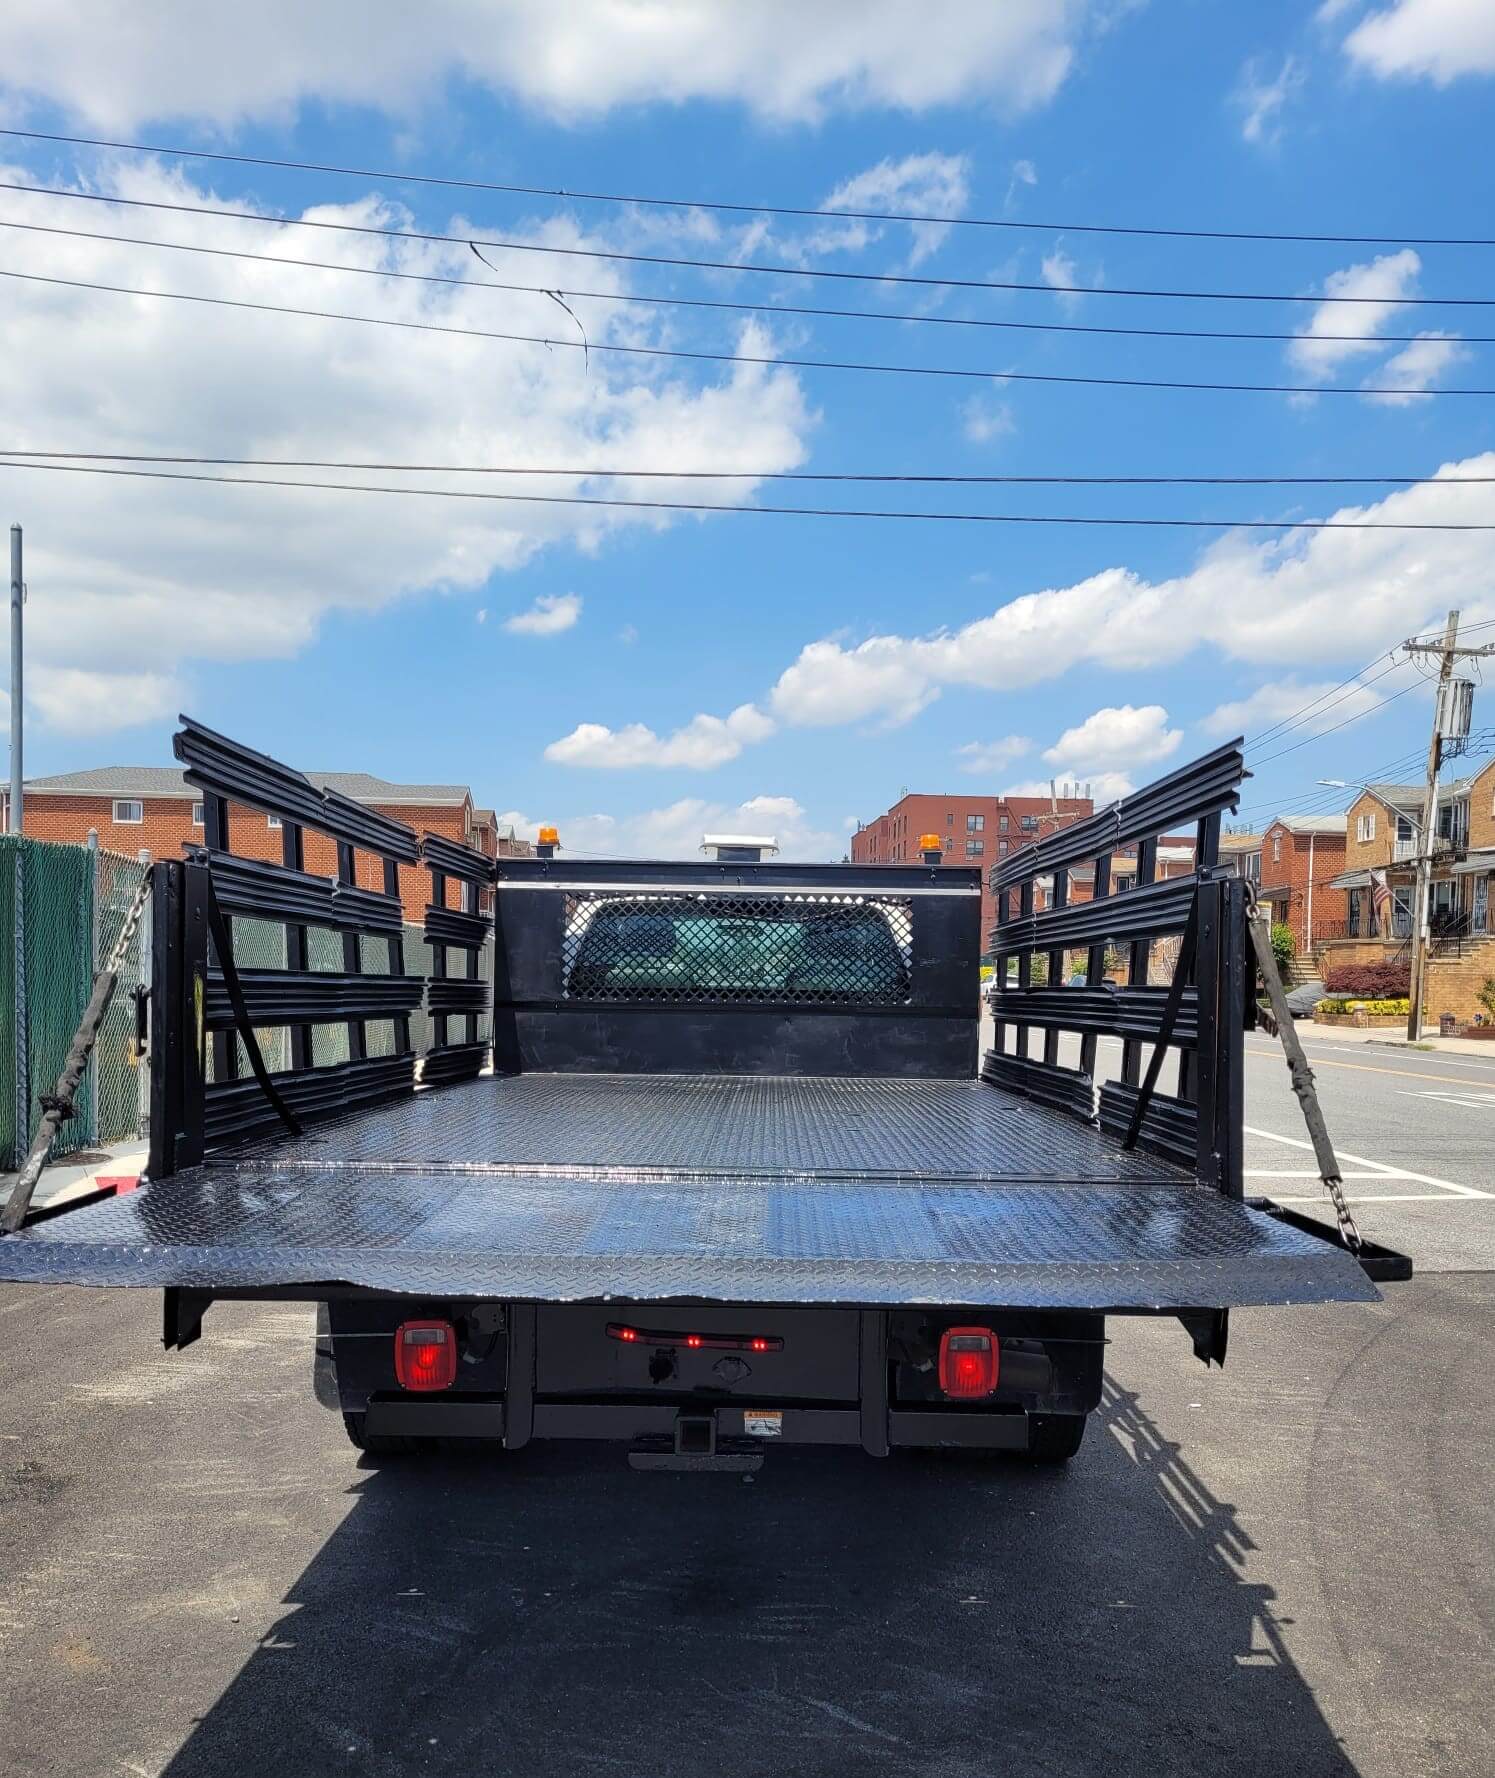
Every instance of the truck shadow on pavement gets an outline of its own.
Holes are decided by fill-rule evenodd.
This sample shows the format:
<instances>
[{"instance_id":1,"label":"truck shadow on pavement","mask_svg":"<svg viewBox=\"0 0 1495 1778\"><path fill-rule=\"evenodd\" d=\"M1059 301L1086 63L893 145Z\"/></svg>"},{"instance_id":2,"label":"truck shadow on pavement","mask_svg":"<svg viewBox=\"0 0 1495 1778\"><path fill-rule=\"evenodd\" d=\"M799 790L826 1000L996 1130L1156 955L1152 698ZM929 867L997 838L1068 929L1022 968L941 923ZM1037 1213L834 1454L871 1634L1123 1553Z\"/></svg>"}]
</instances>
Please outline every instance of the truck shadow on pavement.
<instances>
[{"instance_id":1,"label":"truck shadow on pavement","mask_svg":"<svg viewBox=\"0 0 1495 1778\"><path fill-rule=\"evenodd\" d=\"M220 1778L223 1773L639 1774L639 1778L697 1778L713 1769L781 1778L858 1772L1108 1774L1353 1774L1352 1766L1284 1647L1271 1588L1242 1578L1249 1537L1127 1392L1111 1385L1076 1463L1059 1474L931 1456L873 1461L851 1452L775 1451L757 1478L635 1475L615 1447L535 1447L512 1458L443 1457L359 1472L357 1504L292 1590L285 1615L166 1768L171 1778Z\"/></svg>"}]
</instances>

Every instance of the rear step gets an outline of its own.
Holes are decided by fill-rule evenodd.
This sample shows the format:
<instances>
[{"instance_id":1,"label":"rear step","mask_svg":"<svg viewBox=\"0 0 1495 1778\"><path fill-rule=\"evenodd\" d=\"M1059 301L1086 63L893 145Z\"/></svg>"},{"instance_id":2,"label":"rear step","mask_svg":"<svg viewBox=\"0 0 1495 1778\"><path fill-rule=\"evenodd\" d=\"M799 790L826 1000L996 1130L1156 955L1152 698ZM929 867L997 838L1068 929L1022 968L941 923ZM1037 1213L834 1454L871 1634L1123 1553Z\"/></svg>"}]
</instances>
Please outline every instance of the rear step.
<instances>
[{"instance_id":1,"label":"rear step","mask_svg":"<svg viewBox=\"0 0 1495 1778\"><path fill-rule=\"evenodd\" d=\"M676 1417L672 1448L659 1439L640 1439L628 1452L629 1467L639 1470L688 1472L712 1471L743 1474L756 1472L763 1464L763 1452L746 1445L718 1447L715 1412L693 1413L682 1411Z\"/></svg>"}]
</instances>

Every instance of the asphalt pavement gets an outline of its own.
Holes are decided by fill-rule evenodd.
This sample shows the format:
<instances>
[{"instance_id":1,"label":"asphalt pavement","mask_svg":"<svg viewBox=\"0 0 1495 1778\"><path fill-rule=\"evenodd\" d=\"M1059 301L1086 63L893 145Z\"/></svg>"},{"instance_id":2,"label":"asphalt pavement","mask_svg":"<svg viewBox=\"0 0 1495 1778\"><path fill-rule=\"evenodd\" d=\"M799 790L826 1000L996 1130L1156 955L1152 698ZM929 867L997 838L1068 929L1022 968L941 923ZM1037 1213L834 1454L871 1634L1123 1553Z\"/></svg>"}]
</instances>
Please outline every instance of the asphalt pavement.
<instances>
[{"instance_id":1,"label":"asphalt pavement","mask_svg":"<svg viewBox=\"0 0 1495 1778\"><path fill-rule=\"evenodd\" d=\"M1373 1305L1236 1313L1225 1372L1201 1368L1176 1324L1113 1322L1105 1402L1069 1469L1048 1475L1003 1463L781 1450L755 1478L634 1474L616 1448L578 1446L370 1467L311 1396L311 1311L276 1304L216 1306L198 1346L163 1356L155 1293L0 1289L0 1773L33 1775L418 1774L840 1775L1171 1774L1486 1778L1495 1767L1495 1274L1495 1062L1339 1043L1309 1036L1328 1119L1366 1232L1413 1252L1419 1276ZM1252 1036L1247 1059L1250 1190L1318 1200L1280 1053Z\"/></svg>"}]
</instances>

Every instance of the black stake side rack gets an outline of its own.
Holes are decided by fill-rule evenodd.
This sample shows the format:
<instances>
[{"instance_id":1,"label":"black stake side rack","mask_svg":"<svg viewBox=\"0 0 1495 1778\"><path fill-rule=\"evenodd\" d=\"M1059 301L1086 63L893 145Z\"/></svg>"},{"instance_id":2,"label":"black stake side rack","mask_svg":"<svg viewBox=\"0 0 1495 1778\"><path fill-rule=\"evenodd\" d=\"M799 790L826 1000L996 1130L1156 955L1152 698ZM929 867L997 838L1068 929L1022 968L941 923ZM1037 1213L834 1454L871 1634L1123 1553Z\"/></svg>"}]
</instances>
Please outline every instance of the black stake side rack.
<instances>
[{"instance_id":1,"label":"black stake side rack","mask_svg":"<svg viewBox=\"0 0 1495 1778\"><path fill-rule=\"evenodd\" d=\"M161 861L154 879L153 1029L173 1052L152 1073L150 1176L157 1179L281 1126L280 1114L247 1071L234 1009L210 930L209 897L215 899L231 944L233 918L272 922L285 930L286 968L239 968L238 977L253 1028L286 1030L289 1067L271 1075L277 1092L298 1120L314 1120L396 1099L415 1091L417 1059L411 1037L411 1016L426 1001L436 1038L421 1066L423 1079L442 1082L476 1075L487 1057L477 1029L491 992L478 973L490 919L479 911L480 890L493 882L493 861L437 835L417 839L414 830L184 716L173 746L190 782L203 793L205 844L183 861ZM425 934L434 951L431 977L407 973L399 867L425 864L433 883ZM249 809L280 825L281 862L247 858L233 852L233 810ZM332 931L341 939L342 970L313 970L309 963L308 930ZM336 857L335 876L306 870L307 834L326 836ZM346 1056L319 1060L317 1031L337 1025L346 1031ZM367 973L376 946L387 947L387 972ZM461 910L445 907L447 881L461 884ZM359 854L371 857L375 883L359 882ZM465 957L460 977L448 973L453 948ZM461 1035L449 1040L454 1018Z\"/></svg>"},{"instance_id":2,"label":"black stake side rack","mask_svg":"<svg viewBox=\"0 0 1495 1778\"><path fill-rule=\"evenodd\" d=\"M1244 1034L1250 1017L1246 885L1219 866L1221 816L1236 809L1245 770L1241 741L1233 741L1140 791L1007 856L990 874L999 916L993 932L995 1044L983 1059L983 1077L1192 1169L1201 1182L1232 1198L1243 1196L1241 1140ZM1183 874L1166 874L1165 835L1192 827L1193 861ZM1117 1076L1095 1089L1100 1039L1121 1041ZM1144 1052L1161 1046L1175 1057L1169 1090L1158 1089L1159 1069L1144 1064ZM1065 955L1084 951L1083 985L1064 985ZM1154 979L1157 948L1175 940L1165 982ZM1117 866L1124 857L1135 886L1117 887ZM1078 1037L1077 1053L1060 1039L1065 1032ZM1036 958L1044 958L1043 980L1034 983ZM1126 979L1113 980L1118 952Z\"/></svg>"}]
</instances>

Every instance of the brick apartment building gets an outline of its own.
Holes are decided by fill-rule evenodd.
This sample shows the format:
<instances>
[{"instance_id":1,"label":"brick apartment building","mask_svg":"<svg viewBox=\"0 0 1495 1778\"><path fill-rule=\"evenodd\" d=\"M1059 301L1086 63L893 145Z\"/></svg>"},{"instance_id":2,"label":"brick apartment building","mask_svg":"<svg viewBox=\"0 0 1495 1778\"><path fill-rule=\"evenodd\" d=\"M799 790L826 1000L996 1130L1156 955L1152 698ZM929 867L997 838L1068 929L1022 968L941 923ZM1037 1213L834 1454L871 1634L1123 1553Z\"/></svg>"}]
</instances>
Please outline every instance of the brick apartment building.
<instances>
[{"instance_id":1,"label":"brick apartment building","mask_svg":"<svg viewBox=\"0 0 1495 1778\"><path fill-rule=\"evenodd\" d=\"M982 949L996 918L995 895L990 884L991 871L1015 849L1031 843L1060 826L1093 812L1093 799L1084 797L958 795L905 794L889 811L857 829L851 838L850 856L854 863L894 864L920 861L919 839L926 833L939 834L944 864L981 867L983 884Z\"/></svg>"},{"instance_id":2,"label":"brick apartment building","mask_svg":"<svg viewBox=\"0 0 1495 1778\"><path fill-rule=\"evenodd\" d=\"M1310 953L1321 934L1342 928L1347 916L1346 894L1334 881L1345 869L1347 817L1343 815L1279 816L1265 828L1261 842L1259 894L1270 905L1273 922L1285 924L1291 929L1298 954Z\"/></svg>"},{"instance_id":3,"label":"brick apartment building","mask_svg":"<svg viewBox=\"0 0 1495 1778\"><path fill-rule=\"evenodd\" d=\"M1429 923L1425 1009L1430 1019L1448 1011L1460 1020L1489 1022L1490 1014L1481 996L1486 982L1495 977L1495 760L1473 775L1442 782L1431 852ZM1332 885L1347 899L1347 917L1335 927L1315 925L1316 961L1321 972L1338 966L1407 959L1414 916L1417 860L1421 852L1424 785L1377 782L1366 785L1348 810L1344 866Z\"/></svg>"},{"instance_id":4,"label":"brick apartment building","mask_svg":"<svg viewBox=\"0 0 1495 1778\"><path fill-rule=\"evenodd\" d=\"M63 843L86 843L91 830L104 849L132 856L145 849L152 857L176 857L205 842L201 793L187 783L181 768L108 766L32 780L24 785L24 831L29 837ZM469 787L457 784L402 784L359 773L311 772L305 775L320 789L332 789L388 817L407 823L418 834L429 831L495 858L502 853L529 852L529 844L498 833L494 811L475 808ZM279 822L261 812L231 803L229 821L231 849L243 856L280 862L283 853ZM430 874L424 867L400 866L400 884L406 922L422 923L429 898ZM304 867L314 874L334 876L337 868L335 846L328 837L307 830L304 837ZM357 852L354 864L359 885L383 889L382 863L369 853Z\"/></svg>"}]
</instances>

